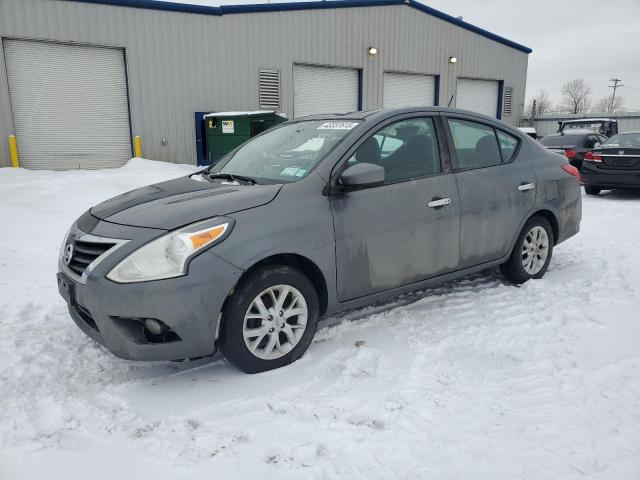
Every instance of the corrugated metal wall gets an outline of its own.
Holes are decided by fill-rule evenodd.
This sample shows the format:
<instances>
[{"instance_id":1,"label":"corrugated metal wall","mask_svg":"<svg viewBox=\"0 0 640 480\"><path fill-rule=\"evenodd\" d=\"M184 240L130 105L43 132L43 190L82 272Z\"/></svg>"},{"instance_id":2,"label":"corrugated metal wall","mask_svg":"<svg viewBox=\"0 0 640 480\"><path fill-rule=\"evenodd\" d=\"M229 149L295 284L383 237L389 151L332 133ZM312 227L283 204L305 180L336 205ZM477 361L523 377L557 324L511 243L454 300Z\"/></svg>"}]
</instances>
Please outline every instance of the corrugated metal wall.
<instances>
[{"instance_id":1,"label":"corrugated metal wall","mask_svg":"<svg viewBox=\"0 0 640 480\"><path fill-rule=\"evenodd\" d=\"M518 125L526 80L527 54L406 6L385 6L238 14L218 16L139 9L59 0L0 0L0 36L123 47L126 54L133 135L142 135L144 155L149 158L179 163L195 163L194 112L209 110L255 110L258 106L258 69L279 68L281 72L282 110L290 116L293 111L293 63L300 63L360 68L363 72L363 109L382 107L383 71L440 74L440 104L446 105L455 93L457 76L505 80L503 85L514 87L514 115L504 119ZM0 165L8 165L7 135L13 131L3 55L0 50ZM376 46L380 52L374 58L366 55L368 46ZM448 57L458 56L457 64L449 64Z\"/></svg>"},{"instance_id":2,"label":"corrugated metal wall","mask_svg":"<svg viewBox=\"0 0 640 480\"><path fill-rule=\"evenodd\" d=\"M539 117L534 119L534 125L538 136L543 136L556 133L558 129L558 121L580 118L585 118L585 115L551 115L549 116ZM610 114L589 114L588 117L595 118L610 118L618 120L618 127L620 132L636 131L640 131L640 113L626 113L625 112ZM529 126L529 122L525 121L524 124Z\"/></svg>"}]
</instances>

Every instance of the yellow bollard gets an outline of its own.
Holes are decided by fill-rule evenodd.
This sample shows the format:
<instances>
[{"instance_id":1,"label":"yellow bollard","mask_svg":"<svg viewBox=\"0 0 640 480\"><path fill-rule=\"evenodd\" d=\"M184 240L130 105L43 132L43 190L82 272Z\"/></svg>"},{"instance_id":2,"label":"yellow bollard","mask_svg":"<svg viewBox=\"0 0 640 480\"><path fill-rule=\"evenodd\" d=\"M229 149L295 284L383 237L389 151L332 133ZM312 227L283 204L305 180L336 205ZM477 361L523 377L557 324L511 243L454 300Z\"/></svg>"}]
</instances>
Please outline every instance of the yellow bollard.
<instances>
[{"instance_id":1,"label":"yellow bollard","mask_svg":"<svg viewBox=\"0 0 640 480\"><path fill-rule=\"evenodd\" d=\"M139 136L135 136L134 139L134 156L140 158L142 157L142 148L141 137Z\"/></svg>"},{"instance_id":2,"label":"yellow bollard","mask_svg":"<svg viewBox=\"0 0 640 480\"><path fill-rule=\"evenodd\" d=\"M19 168L20 164L19 163L19 157L18 152L17 141L15 135L9 135L9 146L10 152L11 166L15 168Z\"/></svg>"}]
</instances>

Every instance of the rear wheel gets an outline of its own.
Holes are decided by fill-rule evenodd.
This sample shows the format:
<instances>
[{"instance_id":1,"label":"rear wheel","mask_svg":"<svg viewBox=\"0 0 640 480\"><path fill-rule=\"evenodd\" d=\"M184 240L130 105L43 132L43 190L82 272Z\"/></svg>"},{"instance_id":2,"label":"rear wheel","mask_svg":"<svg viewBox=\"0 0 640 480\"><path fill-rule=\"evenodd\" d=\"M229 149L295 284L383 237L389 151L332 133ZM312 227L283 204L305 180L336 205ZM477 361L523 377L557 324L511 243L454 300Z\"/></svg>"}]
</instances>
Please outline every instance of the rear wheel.
<instances>
[{"instance_id":1,"label":"rear wheel","mask_svg":"<svg viewBox=\"0 0 640 480\"><path fill-rule=\"evenodd\" d=\"M587 195L597 195L601 192L601 188L596 186L589 185L585 185L585 191Z\"/></svg>"},{"instance_id":2,"label":"rear wheel","mask_svg":"<svg viewBox=\"0 0 640 480\"><path fill-rule=\"evenodd\" d=\"M254 271L244 280L230 299L223 313L223 326L220 338L220 347L225 357L238 368L247 373L255 373L281 367L295 361L301 357L309 346L316 331L319 312L318 296L312 284L304 274L294 268L286 266L267 266Z\"/></svg>"},{"instance_id":3,"label":"rear wheel","mask_svg":"<svg viewBox=\"0 0 640 480\"><path fill-rule=\"evenodd\" d=\"M553 244L554 240L552 227L547 220L540 216L535 216L528 220L521 232L511 255L508 261L500 267L503 274L510 282L517 284L521 284L533 278L537 279L543 276L547 269L552 256Z\"/></svg>"}]
</instances>

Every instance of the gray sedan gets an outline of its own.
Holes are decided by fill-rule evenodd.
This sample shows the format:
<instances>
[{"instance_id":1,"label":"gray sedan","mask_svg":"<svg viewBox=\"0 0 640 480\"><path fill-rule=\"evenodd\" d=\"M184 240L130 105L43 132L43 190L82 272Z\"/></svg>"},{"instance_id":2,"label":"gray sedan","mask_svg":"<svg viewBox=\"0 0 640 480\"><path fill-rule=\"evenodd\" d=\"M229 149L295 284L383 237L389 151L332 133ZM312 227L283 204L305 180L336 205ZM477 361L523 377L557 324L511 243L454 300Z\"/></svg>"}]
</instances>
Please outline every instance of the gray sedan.
<instances>
[{"instance_id":1,"label":"gray sedan","mask_svg":"<svg viewBox=\"0 0 640 480\"><path fill-rule=\"evenodd\" d=\"M470 112L433 107L307 117L283 123L240 146L214 166L192 175L135 190L94 206L74 223L61 248L57 283L75 322L84 332L121 358L143 360L174 360L212 355L218 349L244 372L258 372L284 366L301 357L312 341L319 318L499 265L506 279L516 284L544 276L556 245L578 232L582 214L578 172L564 159L504 122Z\"/></svg>"}]
</instances>

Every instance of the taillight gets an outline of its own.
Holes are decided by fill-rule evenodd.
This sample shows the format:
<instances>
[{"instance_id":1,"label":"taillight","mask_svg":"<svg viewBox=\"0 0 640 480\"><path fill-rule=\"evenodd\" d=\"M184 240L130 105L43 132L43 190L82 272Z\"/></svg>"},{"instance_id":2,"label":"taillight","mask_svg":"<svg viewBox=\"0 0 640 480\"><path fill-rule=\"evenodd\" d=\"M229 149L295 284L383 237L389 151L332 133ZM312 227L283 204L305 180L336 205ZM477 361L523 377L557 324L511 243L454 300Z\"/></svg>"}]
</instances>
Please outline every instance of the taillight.
<instances>
[{"instance_id":1,"label":"taillight","mask_svg":"<svg viewBox=\"0 0 640 480\"><path fill-rule=\"evenodd\" d=\"M574 158L577 154L576 150L568 149L566 151L565 149L565 154L566 158L570 159Z\"/></svg>"},{"instance_id":2,"label":"taillight","mask_svg":"<svg viewBox=\"0 0 640 480\"><path fill-rule=\"evenodd\" d=\"M579 170L575 167L569 164L564 164L560 166L567 174L574 176L580 183L580 175Z\"/></svg>"},{"instance_id":3,"label":"taillight","mask_svg":"<svg viewBox=\"0 0 640 480\"><path fill-rule=\"evenodd\" d=\"M603 161L602 156L592 153L594 152L588 151L584 156L584 160L600 163Z\"/></svg>"}]
</instances>

